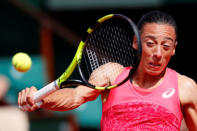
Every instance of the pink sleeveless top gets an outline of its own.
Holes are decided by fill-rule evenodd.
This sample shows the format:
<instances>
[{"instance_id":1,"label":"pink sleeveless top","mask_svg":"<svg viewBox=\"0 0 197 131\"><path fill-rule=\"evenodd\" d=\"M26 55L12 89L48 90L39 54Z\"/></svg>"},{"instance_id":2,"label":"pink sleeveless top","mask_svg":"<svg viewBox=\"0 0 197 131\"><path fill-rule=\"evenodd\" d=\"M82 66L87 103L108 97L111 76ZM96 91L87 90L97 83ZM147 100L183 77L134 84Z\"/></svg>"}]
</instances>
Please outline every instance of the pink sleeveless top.
<instances>
[{"instance_id":1,"label":"pink sleeveless top","mask_svg":"<svg viewBox=\"0 0 197 131\"><path fill-rule=\"evenodd\" d=\"M174 70L167 68L167 71L165 75L162 83L156 88L151 90L149 89L138 88L133 86L129 80L123 85L113 89L110 92L107 101L103 104L101 124L101 130L104 131L116 130L120 131L128 130L132 131L138 130L142 131L146 130L157 131L161 130L164 131L176 131L180 130L181 123L183 116L181 111L178 88L178 81L177 74ZM126 76L131 68L125 68L122 74L116 79L116 83Z\"/></svg>"}]
</instances>

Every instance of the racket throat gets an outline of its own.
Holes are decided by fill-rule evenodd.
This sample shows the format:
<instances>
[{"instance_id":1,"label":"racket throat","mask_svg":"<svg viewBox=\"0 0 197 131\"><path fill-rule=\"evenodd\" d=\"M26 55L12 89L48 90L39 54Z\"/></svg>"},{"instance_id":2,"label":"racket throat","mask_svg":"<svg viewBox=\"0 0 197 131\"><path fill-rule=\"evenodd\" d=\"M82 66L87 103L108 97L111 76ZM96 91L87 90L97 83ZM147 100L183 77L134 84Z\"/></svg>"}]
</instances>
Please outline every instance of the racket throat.
<instances>
[{"instance_id":1,"label":"racket throat","mask_svg":"<svg viewBox=\"0 0 197 131\"><path fill-rule=\"evenodd\" d=\"M118 86L119 85L111 85L113 86L102 87L96 86L95 89L100 90L109 90Z\"/></svg>"}]
</instances>

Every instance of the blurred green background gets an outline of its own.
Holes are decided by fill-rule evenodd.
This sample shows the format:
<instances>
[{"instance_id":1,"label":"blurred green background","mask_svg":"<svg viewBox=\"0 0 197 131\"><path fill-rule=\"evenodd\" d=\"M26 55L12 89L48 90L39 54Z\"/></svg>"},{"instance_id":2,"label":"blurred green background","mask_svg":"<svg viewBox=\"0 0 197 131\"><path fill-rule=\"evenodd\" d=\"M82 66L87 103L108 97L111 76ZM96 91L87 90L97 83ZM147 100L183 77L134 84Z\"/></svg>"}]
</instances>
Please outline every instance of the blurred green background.
<instances>
[{"instance_id":1,"label":"blurred green background","mask_svg":"<svg viewBox=\"0 0 197 131\"><path fill-rule=\"evenodd\" d=\"M137 23L138 19L146 12L152 10L160 10L168 12L174 17L177 22L178 30L178 43L176 54L172 59L169 66L181 73L193 78L196 82L197 78L196 63L196 53L195 55L196 47L195 39L196 35L196 26L197 21L194 14L197 12L197 0L114 0L1 0L0 5L0 43L1 47L0 56L0 74L6 75L10 79L11 87L5 98L7 102L13 105L17 105L17 93L26 87L33 85L40 88L58 77L65 69L71 60L76 50L77 44L84 35L84 31L98 18L110 13L121 13L127 15ZM74 121L77 128L76 130L100 130L100 122L102 110L100 99L100 97L95 101L89 102L72 111L64 112L48 112L42 109L34 113L29 113L30 125L30 130L33 131L45 130L52 131L56 130L57 131L69 130L70 123ZM31 70L25 73L16 72L11 65L11 57L18 52L25 52L29 54L33 61ZM78 77L76 73L72 76Z\"/></svg>"}]
</instances>

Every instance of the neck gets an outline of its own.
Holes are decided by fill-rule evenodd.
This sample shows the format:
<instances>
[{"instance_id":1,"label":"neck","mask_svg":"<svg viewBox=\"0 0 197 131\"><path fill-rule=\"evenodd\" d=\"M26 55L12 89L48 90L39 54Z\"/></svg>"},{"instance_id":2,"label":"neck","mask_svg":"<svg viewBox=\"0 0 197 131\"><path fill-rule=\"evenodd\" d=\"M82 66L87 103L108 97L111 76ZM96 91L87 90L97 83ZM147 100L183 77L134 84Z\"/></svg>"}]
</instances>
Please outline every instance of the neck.
<instances>
[{"instance_id":1,"label":"neck","mask_svg":"<svg viewBox=\"0 0 197 131\"><path fill-rule=\"evenodd\" d=\"M158 75L154 76L146 73L139 69L138 69L134 75L132 80L132 84L135 86L142 88L151 89L158 87L158 85L160 85L163 80L163 79L165 75L166 69Z\"/></svg>"}]
</instances>

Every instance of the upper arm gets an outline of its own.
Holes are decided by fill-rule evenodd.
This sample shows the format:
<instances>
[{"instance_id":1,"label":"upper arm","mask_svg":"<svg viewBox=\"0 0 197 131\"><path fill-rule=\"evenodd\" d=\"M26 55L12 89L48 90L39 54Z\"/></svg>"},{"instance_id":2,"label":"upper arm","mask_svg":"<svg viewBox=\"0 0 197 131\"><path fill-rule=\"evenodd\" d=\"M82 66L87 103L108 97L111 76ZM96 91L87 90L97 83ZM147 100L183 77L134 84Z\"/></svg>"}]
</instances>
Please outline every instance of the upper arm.
<instances>
[{"instance_id":1,"label":"upper arm","mask_svg":"<svg viewBox=\"0 0 197 131\"><path fill-rule=\"evenodd\" d=\"M117 63L114 63L110 62L106 64L101 66L95 70L93 72L90 77L89 82L93 84L94 85L104 87L112 85L115 81L117 77L122 71L124 68L123 66ZM102 97L101 97L103 102L104 98L106 100L108 96L109 91L102 91ZM90 94L86 96L88 96L95 93L90 93ZM91 97L89 98L93 98L95 97ZM95 92L97 91L92 91ZM100 90L99 92L101 92ZM106 95L103 95L104 94Z\"/></svg>"},{"instance_id":2,"label":"upper arm","mask_svg":"<svg viewBox=\"0 0 197 131\"><path fill-rule=\"evenodd\" d=\"M93 85L100 86L104 86L102 87L109 86L113 83L116 81L115 80L120 73L121 73L124 68L123 66L117 63L114 63L110 62L106 64L101 66L95 70L93 72L90 77L89 82L93 84Z\"/></svg>"},{"instance_id":3,"label":"upper arm","mask_svg":"<svg viewBox=\"0 0 197 131\"><path fill-rule=\"evenodd\" d=\"M193 130L197 130L197 86L194 80L191 79L185 76L180 76L179 79L179 92L181 104L182 110L184 117L185 120L188 128Z\"/></svg>"}]
</instances>

